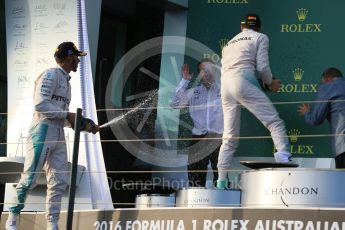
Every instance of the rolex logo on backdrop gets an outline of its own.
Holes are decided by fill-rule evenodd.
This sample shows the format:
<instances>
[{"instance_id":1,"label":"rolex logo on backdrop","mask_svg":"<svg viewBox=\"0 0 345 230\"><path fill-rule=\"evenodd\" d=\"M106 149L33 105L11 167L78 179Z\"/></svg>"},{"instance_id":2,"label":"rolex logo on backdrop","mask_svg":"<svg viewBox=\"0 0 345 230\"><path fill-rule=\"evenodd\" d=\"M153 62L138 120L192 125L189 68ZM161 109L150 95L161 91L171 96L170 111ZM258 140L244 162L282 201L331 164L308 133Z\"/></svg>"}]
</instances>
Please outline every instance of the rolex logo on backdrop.
<instances>
[{"instance_id":1,"label":"rolex logo on backdrop","mask_svg":"<svg viewBox=\"0 0 345 230\"><path fill-rule=\"evenodd\" d=\"M322 27L321 29L322 24L316 23L304 23L309 20L308 19L310 13L308 9L304 8L299 8L301 9L296 10L296 17L298 22L297 23L289 24L281 24L281 32L300 32L298 33L304 32L308 33L315 32L322 32Z\"/></svg>"},{"instance_id":2,"label":"rolex logo on backdrop","mask_svg":"<svg viewBox=\"0 0 345 230\"><path fill-rule=\"evenodd\" d=\"M301 131L295 128L291 128L288 132L287 131L290 142L290 152L293 154L314 155L314 145L308 145L301 143L299 143L301 134ZM278 150L276 150L273 145L273 153L274 153ZM302 140L303 142L303 139Z\"/></svg>"},{"instance_id":3,"label":"rolex logo on backdrop","mask_svg":"<svg viewBox=\"0 0 345 230\"><path fill-rule=\"evenodd\" d=\"M218 54L214 53L212 54L208 53L204 53L203 56L203 58L206 58L211 60L215 63L216 63L220 62L221 58Z\"/></svg>"},{"instance_id":4,"label":"rolex logo on backdrop","mask_svg":"<svg viewBox=\"0 0 345 230\"><path fill-rule=\"evenodd\" d=\"M304 70L300 68L297 68L292 71L293 72L294 80L297 81L301 81L304 73Z\"/></svg>"},{"instance_id":5,"label":"rolex logo on backdrop","mask_svg":"<svg viewBox=\"0 0 345 230\"><path fill-rule=\"evenodd\" d=\"M223 48L227 45L227 43L231 40L227 38L223 38L219 40L220 49L222 52Z\"/></svg>"},{"instance_id":6,"label":"rolex logo on backdrop","mask_svg":"<svg viewBox=\"0 0 345 230\"><path fill-rule=\"evenodd\" d=\"M307 145L299 144L298 141L301 134L301 133L298 129L294 128L293 128L288 131L288 135L290 140L291 145L290 146L290 152L293 154L306 154L310 155L314 154L314 146L312 145Z\"/></svg>"},{"instance_id":7,"label":"rolex logo on backdrop","mask_svg":"<svg viewBox=\"0 0 345 230\"><path fill-rule=\"evenodd\" d=\"M297 15L299 21L301 22L305 21L306 18L308 13L308 10L303 8L301 8L296 11Z\"/></svg>"},{"instance_id":8,"label":"rolex logo on backdrop","mask_svg":"<svg viewBox=\"0 0 345 230\"><path fill-rule=\"evenodd\" d=\"M302 82L304 74L304 70L301 68L296 68L292 70L292 75L293 83L282 83L280 89L277 91L280 93L316 93L317 91L317 84L299 83Z\"/></svg>"},{"instance_id":9,"label":"rolex logo on backdrop","mask_svg":"<svg viewBox=\"0 0 345 230\"><path fill-rule=\"evenodd\" d=\"M301 132L297 129L292 129L288 131L288 135L291 143L294 143L298 141L298 138Z\"/></svg>"},{"instance_id":10,"label":"rolex logo on backdrop","mask_svg":"<svg viewBox=\"0 0 345 230\"><path fill-rule=\"evenodd\" d=\"M210 4L248 4L249 2L249 0L207 0L207 3Z\"/></svg>"},{"instance_id":11,"label":"rolex logo on backdrop","mask_svg":"<svg viewBox=\"0 0 345 230\"><path fill-rule=\"evenodd\" d=\"M204 53L203 57L206 58L210 59L214 62L216 63L220 62L221 58L218 54L212 54ZM219 43L219 46L221 52L222 50L230 40L229 38L221 38L218 43Z\"/></svg>"}]
</instances>

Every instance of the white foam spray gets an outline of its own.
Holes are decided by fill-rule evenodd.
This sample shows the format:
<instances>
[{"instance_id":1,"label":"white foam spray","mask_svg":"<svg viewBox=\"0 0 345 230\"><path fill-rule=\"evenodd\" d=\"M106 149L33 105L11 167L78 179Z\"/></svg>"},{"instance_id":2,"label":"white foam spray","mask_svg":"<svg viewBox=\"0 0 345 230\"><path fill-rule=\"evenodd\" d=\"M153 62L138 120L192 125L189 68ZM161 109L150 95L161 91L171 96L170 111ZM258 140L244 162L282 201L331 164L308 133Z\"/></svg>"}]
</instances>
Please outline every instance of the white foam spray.
<instances>
[{"instance_id":1,"label":"white foam spray","mask_svg":"<svg viewBox=\"0 0 345 230\"><path fill-rule=\"evenodd\" d=\"M139 104L124 114L120 115L105 123L100 126L100 128L105 128L117 123L131 115L136 114L145 107L145 105L149 104L152 105L152 101L158 92L158 90L153 90L150 95L149 95Z\"/></svg>"}]
</instances>

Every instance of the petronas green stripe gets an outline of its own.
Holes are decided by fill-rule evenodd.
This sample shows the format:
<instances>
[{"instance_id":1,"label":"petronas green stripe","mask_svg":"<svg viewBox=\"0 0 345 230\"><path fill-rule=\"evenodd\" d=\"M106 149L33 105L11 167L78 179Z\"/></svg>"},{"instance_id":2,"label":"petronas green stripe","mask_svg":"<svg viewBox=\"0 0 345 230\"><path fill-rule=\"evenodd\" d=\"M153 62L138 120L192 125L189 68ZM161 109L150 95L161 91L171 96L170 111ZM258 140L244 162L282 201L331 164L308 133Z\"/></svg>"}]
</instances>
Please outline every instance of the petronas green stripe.
<instances>
[{"instance_id":1,"label":"petronas green stripe","mask_svg":"<svg viewBox=\"0 0 345 230\"><path fill-rule=\"evenodd\" d=\"M45 142L47 134L48 129L48 125L44 124L42 124L29 131L31 136L32 136L32 143L34 147L34 161L29 169L27 173L28 173L27 181L21 181L21 189L17 189L18 198L18 202L19 202L16 206L9 208L10 212L14 213L19 214L20 212L24 207L24 205L26 194L32 183L42 152Z\"/></svg>"}]
</instances>

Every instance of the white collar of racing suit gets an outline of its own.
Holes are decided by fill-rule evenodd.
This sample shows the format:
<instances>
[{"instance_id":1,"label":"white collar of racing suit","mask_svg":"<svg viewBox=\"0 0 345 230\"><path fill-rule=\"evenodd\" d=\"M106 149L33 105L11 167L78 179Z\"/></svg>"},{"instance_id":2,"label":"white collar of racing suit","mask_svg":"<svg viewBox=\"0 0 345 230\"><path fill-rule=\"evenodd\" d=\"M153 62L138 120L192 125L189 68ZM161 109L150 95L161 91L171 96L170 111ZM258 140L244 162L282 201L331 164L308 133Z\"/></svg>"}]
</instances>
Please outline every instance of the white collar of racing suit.
<instances>
[{"instance_id":1,"label":"white collar of racing suit","mask_svg":"<svg viewBox=\"0 0 345 230\"><path fill-rule=\"evenodd\" d=\"M58 68L63 72L65 76L68 81L71 79L70 75L60 66L58 64L56 68Z\"/></svg>"}]
</instances>

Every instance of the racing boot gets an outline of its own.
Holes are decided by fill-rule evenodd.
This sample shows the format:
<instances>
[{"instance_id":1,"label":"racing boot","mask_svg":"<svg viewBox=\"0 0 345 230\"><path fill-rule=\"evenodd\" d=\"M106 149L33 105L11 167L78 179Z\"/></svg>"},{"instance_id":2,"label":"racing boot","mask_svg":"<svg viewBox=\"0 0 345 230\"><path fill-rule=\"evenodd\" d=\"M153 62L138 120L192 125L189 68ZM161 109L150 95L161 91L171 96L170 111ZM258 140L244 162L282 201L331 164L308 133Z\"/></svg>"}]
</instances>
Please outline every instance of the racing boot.
<instances>
[{"instance_id":1,"label":"racing boot","mask_svg":"<svg viewBox=\"0 0 345 230\"><path fill-rule=\"evenodd\" d=\"M8 230L17 230L17 220L18 214L12 213L10 211L8 218L6 222L5 229Z\"/></svg>"},{"instance_id":2,"label":"racing boot","mask_svg":"<svg viewBox=\"0 0 345 230\"><path fill-rule=\"evenodd\" d=\"M291 153L287 152L279 151L274 154L275 161L278 163L292 163L292 157Z\"/></svg>"},{"instance_id":3,"label":"racing boot","mask_svg":"<svg viewBox=\"0 0 345 230\"><path fill-rule=\"evenodd\" d=\"M216 188L219 189L227 189L228 187L228 180L226 179L222 179L224 180L217 180Z\"/></svg>"},{"instance_id":4,"label":"racing boot","mask_svg":"<svg viewBox=\"0 0 345 230\"><path fill-rule=\"evenodd\" d=\"M58 222L56 221L49 221L48 219L47 224L47 230L59 230L58 226Z\"/></svg>"}]
</instances>

